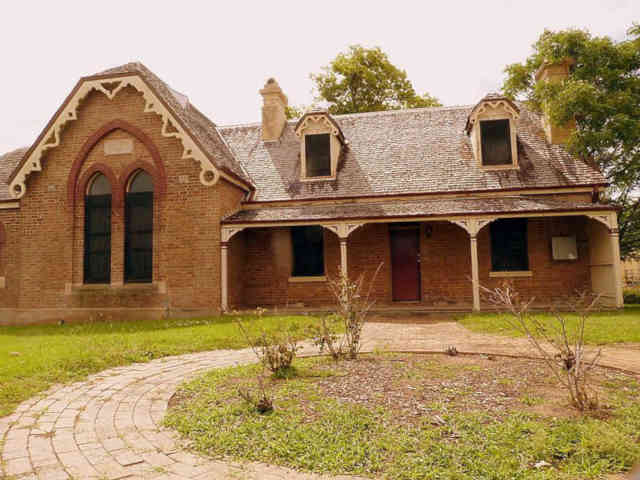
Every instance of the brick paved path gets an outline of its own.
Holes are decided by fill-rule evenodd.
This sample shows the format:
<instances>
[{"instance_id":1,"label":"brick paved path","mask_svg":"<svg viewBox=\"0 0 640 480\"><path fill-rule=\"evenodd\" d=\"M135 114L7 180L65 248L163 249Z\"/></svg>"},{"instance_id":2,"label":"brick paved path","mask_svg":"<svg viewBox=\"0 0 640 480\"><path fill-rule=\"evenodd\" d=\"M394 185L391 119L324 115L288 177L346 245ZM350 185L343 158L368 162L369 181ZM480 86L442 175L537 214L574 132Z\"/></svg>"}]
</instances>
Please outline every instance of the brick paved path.
<instances>
[{"instance_id":1,"label":"brick paved path","mask_svg":"<svg viewBox=\"0 0 640 480\"><path fill-rule=\"evenodd\" d=\"M14 414L0 419L1 465L0 476L4 478L57 480L62 479L223 479L227 478L273 480L286 478L294 480L329 478L316 475L303 474L283 468L260 464L233 464L199 457L180 449L177 436L159 426L167 407L168 400L182 381L202 371L252 362L255 358L250 350L234 351L213 351L154 360L148 363L110 369L90 377L87 381L56 387L21 404ZM455 345L459 351L497 353L530 353L524 341L473 333L458 324L448 322L423 325L384 324L380 323L368 324L365 331L366 349L381 348L396 350L424 350L441 351L448 345ZM603 364L640 372L640 347L607 348L603 356ZM307 345L305 352L312 351Z\"/></svg>"}]
</instances>

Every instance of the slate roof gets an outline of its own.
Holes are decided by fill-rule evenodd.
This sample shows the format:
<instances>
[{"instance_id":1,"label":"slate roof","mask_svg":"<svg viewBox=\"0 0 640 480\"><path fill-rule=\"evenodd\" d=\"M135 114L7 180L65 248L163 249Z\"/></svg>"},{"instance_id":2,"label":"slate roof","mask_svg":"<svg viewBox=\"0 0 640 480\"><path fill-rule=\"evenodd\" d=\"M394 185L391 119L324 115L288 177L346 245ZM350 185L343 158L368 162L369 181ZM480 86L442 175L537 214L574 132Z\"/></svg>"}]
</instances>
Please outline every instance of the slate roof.
<instances>
[{"instance_id":1,"label":"slate roof","mask_svg":"<svg viewBox=\"0 0 640 480\"><path fill-rule=\"evenodd\" d=\"M12 200L13 199L10 194L8 185L6 182L8 178L30 147L23 147L7 153L0 155L0 201Z\"/></svg>"},{"instance_id":2,"label":"slate roof","mask_svg":"<svg viewBox=\"0 0 640 480\"><path fill-rule=\"evenodd\" d=\"M266 143L261 140L261 124L218 127L191 104L186 96L172 89L142 64L136 62L109 69L89 78L132 73L139 74L151 86L219 168L241 179L256 190L252 201L277 201L322 199L410 194L509 190L606 184L606 180L597 169L569 155L563 147L548 145L544 137L541 117L519 104L520 116L517 125L519 168L515 170L487 171L478 168L473 158L469 137L464 132L468 117L474 106L415 109L332 116L332 121L338 125L347 142L340 159L336 179L311 182L300 182L300 141L294 132L296 120L288 122L279 141ZM0 182L5 183L28 149L20 149L0 157ZM10 198L5 186L0 184L0 200Z\"/></svg>"},{"instance_id":3,"label":"slate roof","mask_svg":"<svg viewBox=\"0 0 640 480\"><path fill-rule=\"evenodd\" d=\"M299 140L294 133L295 121L288 122L279 142L262 143L260 124L219 127L220 131L235 154L236 158L249 174L256 188L254 201L272 201L419 193L455 192L602 184L607 182L598 170L569 155L563 147L550 145L545 140L540 116L519 105L520 117L517 123L519 170L486 171L477 167L473 158L470 139L463 131L473 106L429 108L332 116L339 125L348 143L339 163L337 179L328 181L300 182Z\"/></svg>"},{"instance_id":4,"label":"slate roof","mask_svg":"<svg viewBox=\"0 0 640 480\"><path fill-rule=\"evenodd\" d=\"M167 105L175 116L182 121L189 131L205 150L209 157L213 159L217 167L224 169L251 184L251 180L221 137L217 126L190 103L188 97L173 89L140 62L133 62L103 71L95 76L112 75L130 73L136 73L143 77Z\"/></svg>"},{"instance_id":5,"label":"slate roof","mask_svg":"<svg viewBox=\"0 0 640 480\"><path fill-rule=\"evenodd\" d=\"M446 216L505 213L532 213L566 211L605 210L613 210L613 206L607 205L537 197L518 196L517 197L483 198L444 198L389 202L337 204L325 204L285 207L265 207L253 210L242 210L226 218L223 223L228 224L243 223L334 220L339 219L375 219L380 218Z\"/></svg>"}]
</instances>

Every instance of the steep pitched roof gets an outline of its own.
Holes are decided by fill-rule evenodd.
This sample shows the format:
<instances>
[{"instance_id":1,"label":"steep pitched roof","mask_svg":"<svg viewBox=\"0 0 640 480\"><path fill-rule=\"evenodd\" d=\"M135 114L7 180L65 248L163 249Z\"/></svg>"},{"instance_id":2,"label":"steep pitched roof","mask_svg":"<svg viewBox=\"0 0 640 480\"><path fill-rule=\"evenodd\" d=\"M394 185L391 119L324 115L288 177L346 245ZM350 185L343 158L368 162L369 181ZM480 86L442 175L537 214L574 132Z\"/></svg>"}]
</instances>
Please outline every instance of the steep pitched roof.
<instances>
[{"instance_id":1,"label":"steep pitched roof","mask_svg":"<svg viewBox=\"0 0 640 480\"><path fill-rule=\"evenodd\" d=\"M23 147L7 153L0 155L0 201L13 200L9 192L7 181L12 172L20 162L30 147Z\"/></svg>"},{"instance_id":2,"label":"steep pitched roof","mask_svg":"<svg viewBox=\"0 0 640 480\"><path fill-rule=\"evenodd\" d=\"M310 182L300 182L300 140L294 135L295 121L288 122L279 142L262 143L260 124L219 127L220 131L253 181L256 188L255 201L268 201L446 192L558 187L605 184L606 180L597 169L569 155L563 147L550 145L545 140L540 116L519 105L520 115L517 124L519 168L515 170L489 171L478 168L474 162L470 140L464 131L467 119L474 106L464 106L416 109L332 116L343 132L348 144L339 162L337 178L333 180Z\"/></svg>"},{"instance_id":3,"label":"steep pitched roof","mask_svg":"<svg viewBox=\"0 0 640 480\"><path fill-rule=\"evenodd\" d=\"M228 147L218 131L217 126L196 109L189 101L186 96L174 90L141 63L134 62L112 68L91 76L83 77L78 84L79 85L84 81L99 78L115 77L130 74L137 74L148 84L177 120L182 123L185 129L200 146L206 155L216 167L252 187L251 180L241 165L235 160L233 152ZM42 139L42 135L47 131L48 127L58 115L59 110L40 136L29 150L23 153L23 157L29 156L30 151ZM13 170L6 180L11 180L17 168L22 165L22 158L20 162ZM74 95L72 91L65 103Z\"/></svg>"},{"instance_id":4,"label":"steep pitched roof","mask_svg":"<svg viewBox=\"0 0 640 480\"><path fill-rule=\"evenodd\" d=\"M216 166L227 170L250 184L250 179L242 167L236 160L234 156L222 138L215 124L198 110L195 106L191 104L187 96L173 89L150 70L140 62L133 62L103 71L95 76L104 76L113 74L134 73L141 75L148 84L152 86L157 93L168 106L176 117L182 121L210 157L217 162Z\"/></svg>"}]
</instances>

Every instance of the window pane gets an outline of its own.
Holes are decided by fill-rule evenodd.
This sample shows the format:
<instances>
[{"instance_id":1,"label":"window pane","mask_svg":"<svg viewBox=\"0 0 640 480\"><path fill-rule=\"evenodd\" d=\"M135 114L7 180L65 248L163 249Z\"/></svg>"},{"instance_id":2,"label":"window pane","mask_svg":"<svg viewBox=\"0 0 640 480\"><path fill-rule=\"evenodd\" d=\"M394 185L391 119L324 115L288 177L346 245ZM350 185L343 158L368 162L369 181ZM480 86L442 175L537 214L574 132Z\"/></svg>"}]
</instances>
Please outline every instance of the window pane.
<instances>
[{"instance_id":1,"label":"window pane","mask_svg":"<svg viewBox=\"0 0 640 480\"><path fill-rule=\"evenodd\" d=\"M111 194L111 186L108 180L105 175L99 173L94 176L89 189L88 195L92 196L99 195L106 195Z\"/></svg>"},{"instance_id":2,"label":"window pane","mask_svg":"<svg viewBox=\"0 0 640 480\"><path fill-rule=\"evenodd\" d=\"M483 165L507 165L512 164L510 135L509 120L481 121L482 161Z\"/></svg>"},{"instance_id":3,"label":"window pane","mask_svg":"<svg viewBox=\"0 0 640 480\"><path fill-rule=\"evenodd\" d=\"M147 172L140 170L142 171L137 172L131 182L129 188L129 192L133 193L148 192L153 192L153 182L151 176Z\"/></svg>"},{"instance_id":4,"label":"window pane","mask_svg":"<svg viewBox=\"0 0 640 480\"><path fill-rule=\"evenodd\" d=\"M527 240L527 219L502 219L490 223L491 242L492 266L492 271L525 271L529 269Z\"/></svg>"},{"instance_id":5,"label":"window pane","mask_svg":"<svg viewBox=\"0 0 640 480\"><path fill-rule=\"evenodd\" d=\"M293 251L293 269L292 276L323 276L324 274L323 228L318 226L312 226L310 227L292 227L291 232Z\"/></svg>"},{"instance_id":6,"label":"window pane","mask_svg":"<svg viewBox=\"0 0 640 480\"><path fill-rule=\"evenodd\" d=\"M310 135L305 135L305 147L306 177L331 176L330 142L330 134L312 134Z\"/></svg>"},{"instance_id":7,"label":"window pane","mask_svg":"<svg viewBox=\"0 0 640 480\"><path fill-rule=\"evenodd\" d=\"M84 279L85 283L110 283L110 255L111 233L111 195L92 195L85 198L85 232Z\"/></svg>"},{"instance_id":8,"label":"window pane","mask_svg":"<svg viewBox=\"0 0 640 480\"><path fill-rule=\"evenodd\" d=\"M125 261L125 281L134 282L152 282L153 225L153 192L144 193L127 193L126 200Z\"/></svg>"}]
</instances>

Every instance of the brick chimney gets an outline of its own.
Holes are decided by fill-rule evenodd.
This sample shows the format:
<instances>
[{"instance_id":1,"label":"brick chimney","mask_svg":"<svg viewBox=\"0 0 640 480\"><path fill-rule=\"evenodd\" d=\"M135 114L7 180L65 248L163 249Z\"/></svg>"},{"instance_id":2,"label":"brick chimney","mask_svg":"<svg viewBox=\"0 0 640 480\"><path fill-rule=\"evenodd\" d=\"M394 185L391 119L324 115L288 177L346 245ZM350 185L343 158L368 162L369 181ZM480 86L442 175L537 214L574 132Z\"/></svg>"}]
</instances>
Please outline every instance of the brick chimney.
<instances>
[{"instance_id":1,"label":"brick chimney","mask_svg":"<svg viewBox=\"0 0 640 480\"><path fill-rule=\"evenodd\" d=\"M536 73L535 78L537 82L544 82L557 83L566 80L569 76L571 66L576 62L572 59L568 58L561 61L553 63L543 63ZM552 144L565 144L575 127L575 122L573 119L564 125L558 126L552 124L547 111L545 111L543 121L545 133L548 142Z\"/></svg>"},{"instance_id":2,"label":"brick chimney","mask_svg":"<svg viewBox=\"0 0 640 480\"><path fill-rule=\"evenodd\" d=\"M288 103L287 97L283 93L275 78L269 78L264 87L260 92L263 98L262 117L262 139L267 142L279 140L287 120L285 110Z\"/></svg>"}]
</instances>

